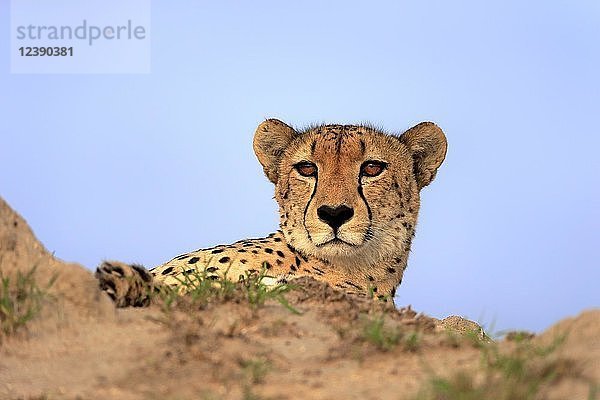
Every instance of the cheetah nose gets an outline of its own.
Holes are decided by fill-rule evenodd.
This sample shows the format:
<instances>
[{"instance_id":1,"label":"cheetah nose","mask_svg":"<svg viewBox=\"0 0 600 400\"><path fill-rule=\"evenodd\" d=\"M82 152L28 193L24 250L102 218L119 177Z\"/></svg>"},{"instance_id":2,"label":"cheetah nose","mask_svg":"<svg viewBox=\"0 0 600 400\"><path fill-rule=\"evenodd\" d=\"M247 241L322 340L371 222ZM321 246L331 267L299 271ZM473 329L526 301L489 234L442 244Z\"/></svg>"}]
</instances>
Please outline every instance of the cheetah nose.
<instances>
[{"instance_id":1,"label":"cheetah nose","mask_svg":"<svg viewBox=\"0 0 600 400\"><path fill-rule=\"evenodd\" d=\"M317 210L317 214L320 220L326 223L333 228L334 232L337 232L338 228L350 219L351 219L354 213L353 208L343 205L332 207L326 205L322 205Z\"/></svg>"}]
</instances>

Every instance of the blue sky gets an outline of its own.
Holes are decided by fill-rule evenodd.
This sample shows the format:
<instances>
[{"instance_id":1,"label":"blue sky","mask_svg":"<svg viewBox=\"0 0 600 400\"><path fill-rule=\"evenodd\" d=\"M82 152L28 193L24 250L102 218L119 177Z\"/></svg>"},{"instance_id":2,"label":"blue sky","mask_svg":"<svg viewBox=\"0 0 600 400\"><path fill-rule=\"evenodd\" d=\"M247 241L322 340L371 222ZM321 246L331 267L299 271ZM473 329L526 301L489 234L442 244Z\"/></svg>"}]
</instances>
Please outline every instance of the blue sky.
<instances>
[{"instance_id":1,"label":"blue sky","mask_svg":"<svg viewBox=\"0 0 600 400\"><path fill-rule=\"evenodd\" d=\"M598 248L600 221L600 132L596 121L600 108L600 9L596 1L386 2L244 2L152 1L151 74L93 75L9 74L9 29L0 38L0 186L0 194L25 217L46 247L61 258L93 268L103 259L115 259L153 266L185 251L275 231L277 218L272 185L267 181L251 149L254 127L266 117L276 117L298 127L313 122L348 123L370 121L397 133L423 120L435 121L444 129L449 141L448 156L432 185L423 190L421 215L407 273L395 301L435 316L462 314L499 330L511 328L541 330L557 320L600 305ZM0 1L0 26L9 26L8 1Z\"/></svg>"}]
</instances>

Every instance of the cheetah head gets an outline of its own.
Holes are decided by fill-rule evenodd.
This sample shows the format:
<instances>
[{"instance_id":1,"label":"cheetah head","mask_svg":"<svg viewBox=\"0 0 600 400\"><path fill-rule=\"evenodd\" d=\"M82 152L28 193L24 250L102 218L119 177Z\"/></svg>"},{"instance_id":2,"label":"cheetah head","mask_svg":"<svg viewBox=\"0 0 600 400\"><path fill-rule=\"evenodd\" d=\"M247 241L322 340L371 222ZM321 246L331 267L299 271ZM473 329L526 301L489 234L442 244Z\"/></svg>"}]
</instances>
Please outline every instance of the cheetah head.
<instances>
[{"instance_id":1,"label":"cheetah head","mask_svg":"<svg viewBox=\"0 0 600 400\"><path fill-rule=\"evenodd\" d=\"M304 254L316 257L326 262L348 266L371 266L382 260L408 252L416 223L419 206L419 191L433 180L439 167L445 158L447 143L442 130L433 123L425 122L417 125L397 137L365 125L320 125L297 131L279 120L269 119L257 127L254 139L254 149L268 179L275 184L275 197L279 205L281 229L289 245Z\"/></svg>"}]
</instances>

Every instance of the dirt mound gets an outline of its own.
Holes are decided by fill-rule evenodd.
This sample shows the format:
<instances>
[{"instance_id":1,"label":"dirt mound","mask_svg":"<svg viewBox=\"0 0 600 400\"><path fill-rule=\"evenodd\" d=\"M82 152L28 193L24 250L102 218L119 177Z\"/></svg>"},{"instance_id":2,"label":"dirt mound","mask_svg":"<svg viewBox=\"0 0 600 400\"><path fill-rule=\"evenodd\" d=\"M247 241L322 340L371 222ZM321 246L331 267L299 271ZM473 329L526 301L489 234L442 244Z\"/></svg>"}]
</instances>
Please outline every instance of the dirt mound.
<instances>
[{"instance_id":1,"label":"dirt mound","mask_svg":"<svg viewBox=\"0 0 600 400\"><path fill-rule=\"evenodd\" d=\"M109 299L99 291L97 282L91 273L80 265L63 262L53 257L38 241L25 221L0 198L0 270L4 279L14 282L33 271L36 285L45 292L40 313L22 328L8 335L0 330L0 399L24 399L47 396L51 398L76 398L78 394L88 398L98 398L91 389L106 379L113 380L134 366L131 362L136 359L138 351L145 352L164 337L159 327L134 309L119 314ZM3 297L5 292L0 292L0 305Z\"/></svg>"},{"instance_id":2,"label":"dirt mound","mask_svg":"<svg viewBox=\"0 0 600 400\"><path fill-rule=\"evenodd\" d=\"M600 372L600 311L588 311L575 318L562 321L538 337L517 333L511 339L493 344L475 323L458 317L450 317L440 321L415 312L410 307L397 309L392 304L344 294L321 282L305 278L292 282L293 288L284 297L267 299L265 304L249 301L241 285L232 299L199 304L191 298L159 299L149 308L117 309L98 289L92 274L79 265L65 263L52 257L36 239L24 220L0 199L0 271L13 283L33 268L36 284L43 288L56 279L41 298L41 312L16 331L0 333L0 399L268 399L352 399L555 398L584 399L593 398ZM520 392L534 386L532 397L520 397ZM506 366L520 364L518 371Z\"/></svg>"},{"instance_id":3,"label":"dirt mound","mask_svg":"<svg viewBox=\"0 0 600 400\"><path fill-rule=\"evenodd\" d=\"M11 276L18 272L25 273L35 268L36 281L42 286L46 286L50 281L54 281L49 290L50 293L65 301L66 305L78 308L76 314L97 314L113 309L97 289L97 282L90 273L79 265L63 262L54 258L36 238L28 224L0 197L0 266L6 275Z\"/></svg>"}]
</instances>

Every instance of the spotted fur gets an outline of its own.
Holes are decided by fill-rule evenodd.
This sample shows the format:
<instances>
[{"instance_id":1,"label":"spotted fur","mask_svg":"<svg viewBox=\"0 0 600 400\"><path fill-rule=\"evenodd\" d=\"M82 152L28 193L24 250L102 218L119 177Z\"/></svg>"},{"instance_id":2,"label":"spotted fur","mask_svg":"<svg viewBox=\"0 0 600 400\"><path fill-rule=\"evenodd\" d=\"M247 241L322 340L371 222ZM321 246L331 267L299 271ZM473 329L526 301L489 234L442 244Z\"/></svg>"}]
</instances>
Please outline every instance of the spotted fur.
<instances>
[{"instance_id":1,"label":"spotted fur","mask_svg":"<svg viewBox=\"0 0 600 400\"><path fill-rule=\"evenodd\" d=\"M446 139L440 128L431 122L420 123L397 137L367 125L320 125L297 131L280 121L269 119L257 127L254 139L254 149L267 177L275 186L275 198L279 204L280 230L263 238L242 240L232 244L197 250L176 257L150 271L151 285L177 285L187 275L204 270L208 279L226 278L236 280L247 273L266 269L268 283L284 282L296 277L312 276L347 292L360 294L375 293L378 297L393 296L402 279L415 230L420 203L419 191L432 181L446 154ZM127 276L129 284L136 288L142 283L149 284L148 274L141 273L138 268L114 262L101 264L96 273L118 305L143 305L136 291L121 287L118 294L110 288L123 285L108 284L114 280L123 280L119 275ZM383 168L377 176L366 175L365 168L371 161ZM128 272L120 274L113 273L116 265ZM305 176L301 172L314 170L314 175ZM302 169L298 165L309 165L308 170Z\"/></svg>"}]
</instances>

